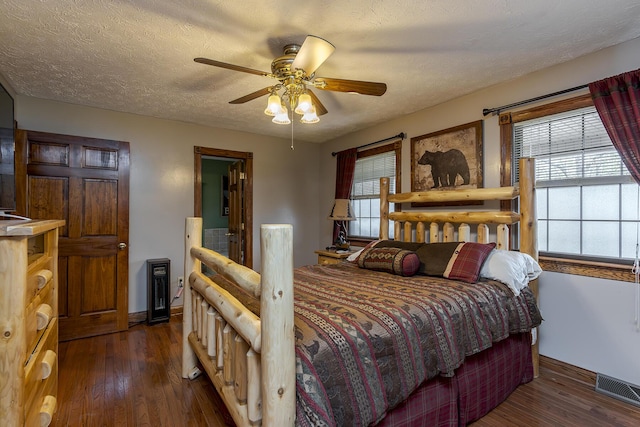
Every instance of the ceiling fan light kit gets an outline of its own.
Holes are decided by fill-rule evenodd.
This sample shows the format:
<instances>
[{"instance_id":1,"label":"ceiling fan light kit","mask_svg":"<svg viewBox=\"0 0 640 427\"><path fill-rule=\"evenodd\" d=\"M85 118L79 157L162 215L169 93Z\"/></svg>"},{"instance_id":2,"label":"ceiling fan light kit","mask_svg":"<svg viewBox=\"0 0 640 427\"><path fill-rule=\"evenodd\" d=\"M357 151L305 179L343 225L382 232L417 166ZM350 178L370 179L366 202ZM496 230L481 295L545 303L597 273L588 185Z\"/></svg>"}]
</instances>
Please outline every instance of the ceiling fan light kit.
<instances>
[{"instance_id":1,"label":"ceiling fan light kit","mask_svg":"<svg viewBox=\"0 0 640 427\"><path fill-rule=\"evenodd\" d=\"M274 59L271 65L271 73L205 58L194 58L195 62L276 79L278 83L273 86L261 89L237 99L230 101L231 104L241 104L265 95L269 94L267 108L263 111L267 115L273 117L272 122L279 124L291 124L286 104L287 102L292 112L302 115L301 122L306 124L317 123L321 115L326 114L327 110L310 88L323 90L379 96L386 92L386 84L382 83L329 78L325 77L315 77L315 72L328 57L334 52L335 48L332 44L320 37L309 35L301 46L296 44L289 44L284 47L284 55ZM277 93L284 88L281 96Z\"/></svg>"},{"instance_id":2,"label":"ceiling fan light kit","mask_svg":"<svg viewBox=\"0 0 640 427\"><path fill-rule=\"evenodd\" d=\"M282 98L277 93L274 89L268 99L267 106L264 112L269 116L275 116L283 114L283 108L285 114L289 113L282 99L287 99L292 110L296 113L303 116L301 123L315 123L319 121L313 105L311 96L306 91L305 86L294 81L286 86ZM286 122L281 118L275 119L271 120L278 124L290 124L290 120ZM313 115L310 114L313 108ZM307 115L306 119L303 115Z\"/></svg>"}]
</instances>

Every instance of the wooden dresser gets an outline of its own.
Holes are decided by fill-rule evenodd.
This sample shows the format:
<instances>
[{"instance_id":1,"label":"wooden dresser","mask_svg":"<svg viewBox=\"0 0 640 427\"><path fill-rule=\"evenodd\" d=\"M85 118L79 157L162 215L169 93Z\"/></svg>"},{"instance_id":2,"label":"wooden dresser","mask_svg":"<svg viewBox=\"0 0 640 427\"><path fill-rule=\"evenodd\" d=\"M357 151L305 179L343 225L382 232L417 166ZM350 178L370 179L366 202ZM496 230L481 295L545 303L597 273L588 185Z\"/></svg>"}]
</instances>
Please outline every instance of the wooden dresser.
<instances>
[{"instance_id":1,"label":"wooden dresser","mask_svg":"<svg viewBox=\"0 0 640 427\"><path fill-rule=\"evenodd\" d=\"M58 383L57 364L58 338L58 278L57 274L58 260L58 227L64 226L64 221L57 220L39 221L0 221L0 424L10 426L48 426L55 412Z\"/></svg>"}]
</instances>

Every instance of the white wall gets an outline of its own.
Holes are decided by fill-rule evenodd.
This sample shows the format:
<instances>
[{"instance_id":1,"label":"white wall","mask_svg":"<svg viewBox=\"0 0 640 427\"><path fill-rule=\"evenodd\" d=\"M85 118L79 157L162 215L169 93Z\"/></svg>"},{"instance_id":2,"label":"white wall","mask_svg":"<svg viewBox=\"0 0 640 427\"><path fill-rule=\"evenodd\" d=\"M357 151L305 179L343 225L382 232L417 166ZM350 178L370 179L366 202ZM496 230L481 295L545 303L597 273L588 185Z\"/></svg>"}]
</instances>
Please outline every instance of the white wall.
<instances>
[{"instance_id":1,"label":"white wall","mask_svg":"<svg viewBox=\"0 0 640 427\"><path fill-rule=\"evenodd\" d=\"M194 146L201 146L250 152L254 153L253 200L254 222L253 233L254 237L253 248L254 269L260 270L260 223L291 223L294 228L295 266L315 263L317 258L313 251L319 247L317 230L319 206L317 196L319 187L318 144L295 142L295 150L291 150L289 140L207 127L44 100L30 97L18 96L16 102L16 118L21 129L125 141L130 142L130 229L129 260L129 313L146 311L146 259L169 257L171 261L171 291L173 296L177 288L177 276L184 276L184 218L194 214ZM180 298L173 306L183 304Z\"/></svg>"},{"instance_id":2,"label":"white wall","mask_svg":"<svg viewBox=\"0 0 640 427\"><path fill-rule=\"evenodd\" d=\"M635 329L634 318L635 284L630 283L549 272L545 272L543 280L540 280L540 305L545 321L541 330L541 353L558 360L569 361L574 365L629 381L640 385L640 332Z\"/></svg>"},{"instance_id":3,"label":"white wall","mask_svg":"<svg viewBox=\"0 0 640 427\"><path fill-rule=\"evenodd\" d=\"M640 38L625 43L479 91L413 114L358 132L336 139L320 146L321 176L335 176L335 159L329 153L383 139L404 131L408 135L403 144L402 173L402 191L410 191L410 138L458 125L484 119L484 187L498 186L500 161L499 127L496 115L483 118L482 108L493 108L550 93L578 86L610 76L640 68ZM640 331L633 329L634 311L633 304L634 284L545 272L540 279L540 305L545 321L540 329L540 353L545 355L593 371L602 373L640 385ZM322 219L333 197L333 185L320 187L320 207L319 242L330 242L332 228ZM563 97L575 96L587 91L583 90ZM393 90L393 82L389 81L389 91Z\"/></svg>"}]
</instances>

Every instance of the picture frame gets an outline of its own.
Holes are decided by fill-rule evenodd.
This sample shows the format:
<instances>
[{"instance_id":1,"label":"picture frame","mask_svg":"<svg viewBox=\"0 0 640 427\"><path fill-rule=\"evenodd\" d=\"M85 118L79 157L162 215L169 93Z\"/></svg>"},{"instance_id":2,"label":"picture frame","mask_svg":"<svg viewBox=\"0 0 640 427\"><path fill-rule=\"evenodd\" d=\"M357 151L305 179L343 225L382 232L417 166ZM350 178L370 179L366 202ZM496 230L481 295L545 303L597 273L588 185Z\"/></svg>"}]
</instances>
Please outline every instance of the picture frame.
<instances>
[{"instance_id":1,"label":"picture frame","mask_svg":"<svg viewBox=\"0 0 640 427\"><path fill-rule=\"evenodd\" d=\"M226 175L222 175L221 184L221 216L229 216L229 177Z\"/></svg>"},{"instance_id":2,"label":"picture frame","mask_svg":"<svg viewBox=\"0 0 640 427\"><path fill-rule=\"evenodd\" d=\"M411 138L411 192L439 191L457 189L474 189L483 187L483 121L479 120L450 128ZM413 207L420 207L482 204L482 202L471 201L455 203L440 202L436 203L411 203Z\"/></svg>"}]
</instances>

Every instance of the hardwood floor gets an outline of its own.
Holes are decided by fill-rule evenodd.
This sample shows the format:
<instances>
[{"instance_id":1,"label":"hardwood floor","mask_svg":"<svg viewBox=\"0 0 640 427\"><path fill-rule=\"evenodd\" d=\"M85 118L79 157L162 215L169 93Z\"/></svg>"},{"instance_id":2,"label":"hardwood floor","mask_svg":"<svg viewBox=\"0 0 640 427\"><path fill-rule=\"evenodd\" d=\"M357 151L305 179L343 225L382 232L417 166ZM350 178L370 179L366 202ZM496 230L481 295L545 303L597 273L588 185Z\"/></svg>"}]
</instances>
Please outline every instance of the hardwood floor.
<instances>
[{"instance_id":1,"label":"hardwood floor","mask_svg":"<svg viewBox=\"0 0 640 427\"><path fill-rule=\"evenodd\" d=\"M51 426L137 426L216 426L235 425L205 374L192 381L181 378L182 340L182 316L173 316L170 322L150 326L142 324L131 327L129 331L59 343L59 380L58 409Z\"/></svg>"},{"instance_id":2,"label":"hardwood floor","mask_svg":"<svg viewBox=\"0 0 640 427\"><path fill-rule=\"evenodd\" d=\"M204 375L193 381L181 378L181 316L173 316L170 322L149 326L142 324L131 327L130 331L60 343L58 410L51 426L234 426L232 421L212 385ZM473 427L518 426L640 426L640 408L594 392L594 374L542 357L540 377L532 382L521 386L500 406L480 420L472 424Z\"/></svg>"},{"instance_id":3,"label":"hardwood floor","mask_svg":"<svg viewBox=\"0 0 640 427\"><path fill-rule=\"evenodd\" d=\"M507 400L484 417L472 424L473 427L516 426L528 427L535 426L578 426L582 427L629 426L640 427L640 407L635 406L604 395L595 391L595 374L545 357L541 357L540 376L532 382L520 386L511 394Z\"/></svg>"}]
</instances>

